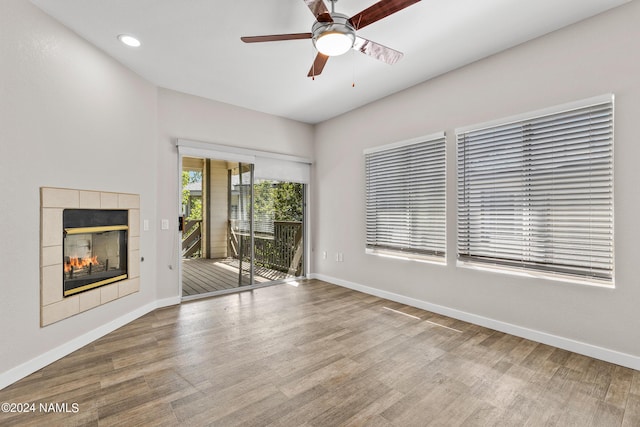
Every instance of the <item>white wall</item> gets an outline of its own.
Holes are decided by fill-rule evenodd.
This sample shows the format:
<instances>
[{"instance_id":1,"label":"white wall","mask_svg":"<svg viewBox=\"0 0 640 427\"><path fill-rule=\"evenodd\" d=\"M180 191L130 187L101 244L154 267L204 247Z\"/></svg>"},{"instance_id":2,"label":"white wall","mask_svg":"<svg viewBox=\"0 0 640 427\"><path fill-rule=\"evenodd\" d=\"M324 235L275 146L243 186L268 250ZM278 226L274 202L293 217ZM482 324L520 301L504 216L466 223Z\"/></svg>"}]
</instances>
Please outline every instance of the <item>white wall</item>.
<instances>
[{"instance_id":1,"label":"white wall","mask_svg":"<svg viewBox=\"0 0 640 427\"><path fill-rule=\"evenodd\" d=\"M365 285L382 292L392 292L401 296L498 321L503 325L516 325L521 332L527 328L555 336L631 355L631 360L640 361L640 263L637 258L640 229L637 225L640 209L639 170L640 146L636 128L640 114L640 2L631 3L414 87L319 125L316 130L314 215L316 220L313 224L314 269L319 275L354 285ZM535 110L610 92L616 93L615 130L615 264L616 286L615 290L456 268L455 159L455 128ZM442 131L447 131L448 218L447 222L448 266L401 261L365 254L364 149ZM344 263L335 263L335 252L344 252ZM322 250L330 253L326 260L321 257Z\"/></svg>"},{"instance_id":2,"label":"white wall","mask_svg":"<svg viewBox=\"0 0 640 427\"><path fill-rule=\"evenodd\" d=\"M227 145L311 158L313 153L313 126L290 120L161 88L158 95L158 127L159 131L158 162L159 173L158 182L158 219L169 219L170 230L160 232L158 239L158 279L157 288L159 298L168 298L180 295L178 267L179 254L177 249L178 235L177 229L179 202L177 198L178 186L178 155L176 145L177 138Z\"/></svg>"},{"instance_id":3,"label":"white wall","mask_svg":"<svg viewBox=\"0 0 640 427\"><path fill-rule=\"evenodd\" d=\"M5 373L142 307L156 300L155 233L147 232L141 235L141 253L146 259L141 265L141 290L137 293L40 329L39 230L39 187L44 186L132 193L141 194L141 217L153 220L156 202L156 161L155 154L157 89L47 16L29 2L21 0L2 0L0 7L0 215L0 326L0 375Z\"/></svg>"}]
</instances>

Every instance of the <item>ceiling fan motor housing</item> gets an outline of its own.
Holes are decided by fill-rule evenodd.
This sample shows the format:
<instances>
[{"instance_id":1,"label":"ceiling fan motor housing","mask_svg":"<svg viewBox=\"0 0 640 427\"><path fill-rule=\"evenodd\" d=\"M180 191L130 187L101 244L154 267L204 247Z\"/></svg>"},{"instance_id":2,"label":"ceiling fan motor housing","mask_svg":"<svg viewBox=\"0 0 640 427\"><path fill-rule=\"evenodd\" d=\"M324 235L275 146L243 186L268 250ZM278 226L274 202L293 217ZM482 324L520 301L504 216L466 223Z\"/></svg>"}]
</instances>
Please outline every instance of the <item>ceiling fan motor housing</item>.
<instances>
[{"instance_id":1,"label":"ceiling fan motor housing","mask_svg":"<svg viewBox=\"0 0 640 427\"><path fill-rule=\"evenodd\" d=\"M336 56L345 53L354 46L356 31L349 21L349 16L334 12L330 14L334 22L323 22L317 21L312 28L312 38L314 45L319 52L329 56Z\"/></svg>"}]
</instances>

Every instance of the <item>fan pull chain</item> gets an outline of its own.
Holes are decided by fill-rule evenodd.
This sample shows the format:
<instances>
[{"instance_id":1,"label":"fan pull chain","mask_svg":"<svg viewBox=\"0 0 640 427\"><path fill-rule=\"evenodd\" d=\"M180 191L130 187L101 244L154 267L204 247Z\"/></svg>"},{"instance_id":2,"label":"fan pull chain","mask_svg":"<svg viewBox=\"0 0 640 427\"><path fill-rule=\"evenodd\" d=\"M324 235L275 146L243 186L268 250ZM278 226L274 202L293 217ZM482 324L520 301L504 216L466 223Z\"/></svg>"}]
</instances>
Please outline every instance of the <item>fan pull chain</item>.
<instances>
[{"instance_id":1,"label":"fan pull chain","mask_svg":"<svg viewBox=\"0 0 640 427\"><path fill-rule=\"evenodd\" d=\"M315 55L316 57L315 49L310 50L312 51L312 81L315 81Z\"/></svg>"},{"instance_id":2,"label":"fan pull chain","mask_svg":"<svg viewBox=\"0 0 640 427\"><path fill-rule=\"evenodd\" d=\"M312 54L311 57L311 80L314 81L316 80L316 59L315 54L313 51L313 49L311 49Z\"/></svg>"},{"instance_id":3,"label":"fan pull chain","mask_svg":"<svg viewBox=\"0 0 640 427\"><path fill-rule=\"evenodd\" d=\"M353 61L353 77L352 88L355 88L355 50L353 50L353 52L352 56L354 57ZM360 14L357 25L355 26L356 30L360 28L360 24L362 19L362 14Z\"/></svg>"},{"instance_id":4,"label":"fan pull chain","mask_svg":"<svg viewBox=\"0 0 640 427\"><path fill-rule=\"evenodd\" d=\"M353 48L352 50L352 88L355 88L355 62L356 60L355 55L355 51Z\"/></svg>"}]
</instances>

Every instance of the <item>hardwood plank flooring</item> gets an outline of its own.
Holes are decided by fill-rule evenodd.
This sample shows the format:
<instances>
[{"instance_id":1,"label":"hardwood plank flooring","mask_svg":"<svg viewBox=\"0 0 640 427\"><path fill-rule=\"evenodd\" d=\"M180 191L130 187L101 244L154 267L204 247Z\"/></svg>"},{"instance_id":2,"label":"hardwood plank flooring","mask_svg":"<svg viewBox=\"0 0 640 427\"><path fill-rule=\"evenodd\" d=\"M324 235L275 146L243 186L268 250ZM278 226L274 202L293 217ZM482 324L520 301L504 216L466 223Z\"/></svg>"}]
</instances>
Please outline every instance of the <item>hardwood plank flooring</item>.
<instances>
[{"instance_id":1,"label":"hardwood plank flooring","mask_svg":"<svg viewBox=\"0 0 640 427\"><path fill-rule=\"evenodd\" d=\"M198 300L154 311L0 391L0 402L37 404L35 413L0 413L0 426L82 425L97 426L127 425L252 426L613 426L640 426L640 372L315 280L298 282L298 287L286 284L213 298ZM47 413L39 410L39 403L78 404L78 412Z\"/></svg>"},{"instance_id":2,"label":"hardwood plank flooring","mask_svg":"<svg viewBox=\"0 0 640 427\"><path fill-rule=\"evenodd\" d=\"M238 260L232 259L215 259L190 258L182 260L183 288L182 296L189 296L203 294L223 290L234 289L240 287L238 278L238 274L240 267ZM286 273L258 266L254 267L254 278L256 283L265 283L270 281L281 280L285 278L292 277ZM249 264L243 263L242 285L249 285Z\"/></svg>"}]
</instances>

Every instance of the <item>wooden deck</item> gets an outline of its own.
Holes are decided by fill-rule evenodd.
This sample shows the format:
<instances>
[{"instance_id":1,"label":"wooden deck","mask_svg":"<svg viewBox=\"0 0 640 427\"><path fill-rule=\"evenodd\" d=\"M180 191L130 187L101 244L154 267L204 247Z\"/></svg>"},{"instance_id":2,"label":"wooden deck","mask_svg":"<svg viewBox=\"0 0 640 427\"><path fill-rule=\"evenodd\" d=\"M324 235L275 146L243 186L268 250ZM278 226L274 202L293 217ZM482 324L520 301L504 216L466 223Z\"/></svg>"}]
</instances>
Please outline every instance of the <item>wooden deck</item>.
<instances>
[{"instance_id":1,"label":"wooden deck","mask_svg":"<svg viewBox=\"0 0 640 427\"><path fill-rule=\"evenodd\" d=\"M182 271L183 277L182 290L182 296L189 296L237 288L240 286L238 282L239 262L235 259L215 259L187 258L182 260ZM271 281L284 279L292 276L284 272L278 271L256 266L254 272L254 278L256 283L265 283ZM242 286L249 286L249 263L243 263Z\"/></svg>"}]
</instances>

